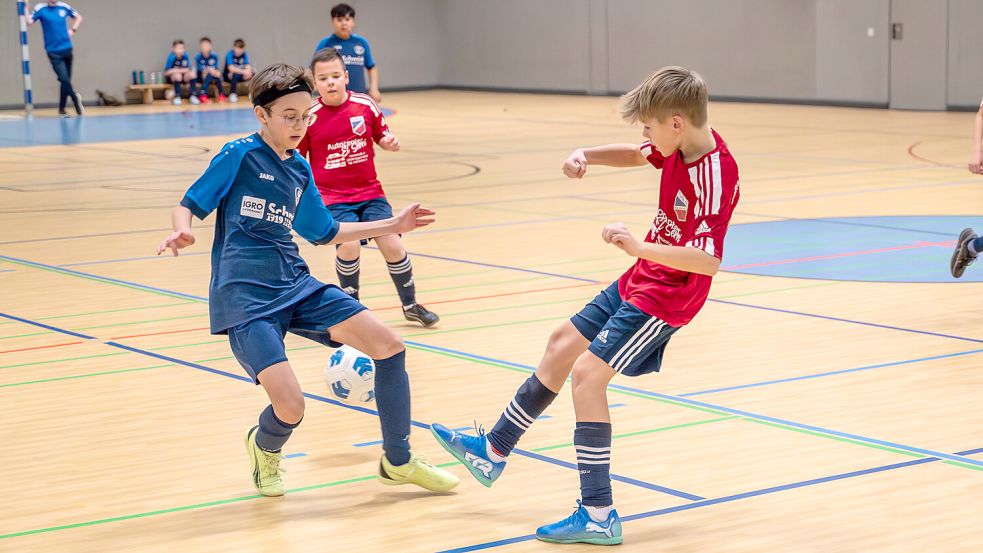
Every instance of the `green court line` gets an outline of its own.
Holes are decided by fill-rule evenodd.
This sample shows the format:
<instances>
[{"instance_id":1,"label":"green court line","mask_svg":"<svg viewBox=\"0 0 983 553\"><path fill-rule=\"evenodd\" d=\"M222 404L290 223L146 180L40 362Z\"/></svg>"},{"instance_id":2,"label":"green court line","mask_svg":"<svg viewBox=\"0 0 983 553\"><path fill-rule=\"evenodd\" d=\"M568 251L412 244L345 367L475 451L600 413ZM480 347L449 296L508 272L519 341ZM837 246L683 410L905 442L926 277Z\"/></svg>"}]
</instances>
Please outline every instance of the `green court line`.
<instances>
[{"instance_id":1,"label":"green court line","mask_svg":"<svg viewBox=\"0 0 983 553\"><path fill-rule=\"evenodd\" d=\"M528 304L499 306L501 307L488 308L450 313L441 313L440 316L443 319L449 317L506 310L524 309L530 307L537 307L549 305L553 305L562 303L581 302L581 300L575 299L564 299ZM407 321L404 317L399 319L393 319L385 320L384 323L389 324L395 324ZM586 303L585 299L582 303Z\"/></svg>"},{"instance_id":2,"label":"green court line","mask_svg":"<svg viewBox=\"0 0 983 553\"><path fill-rule=\"evenodd\" d=\"M14 368L37 365L54 363L78 360L122 355L126 355L130 352L116 352L112 353L107 353L84 356L59 359L23 363L0 366L0 369Z\"/></svg>"},{"instance_id":3,"label":"green court line","mask_svg":"<svg viewBox=\"0 0 983 553\"><path fill-rule=\"evenodd\" d=\"M5 539L104 524L191 510L199 509L257 499L262 499L266 496L256 494L243 496L163 509L107 518L24 531L0 535L0 539ZM291 494L361 482L375 479L376 475L371 475L340 480L296 488L288 489L286 493ZM458 461L436 465L442 468L459 464Z\"/></svg>"},{"instance_id":4,"label":"green court line","mask_svg":"<svg viewBox=\"0 0 983 553\"><path fill-rule=\"evenodd\" d=\"M190 304L201 305L201 302L190 300L180 302L148 306L125 308L77 313L65 315L50 316L37 318L34 320L47 320L85 316L91 315L111 313L131 311L135 311L184 305Z\"/></svg>"},{"instance_id":5,"label":"green court line","mask_svg":"<svg viewBox=\"0 0 983 553\"><path fill-rule=\"evenodd\" d=\"M795 427L754 419L739 417L752 422L781 429L797 432L831 440L886 451L917 458L925 458L923 455L870 443L857 441L842 437L815 432ZM637 397L648 400L716 414L729 417L730 413L692 405L682 402L635 393L629 391L609 388L609 392ZM505 365L485 360L471 358L437 350L433 350L422 346L406 346L436 354L455 358L474 363L512 370L518 372L529 374L535 372L528 369ZM955 466L965 466L957 462L949 462ZM968 468L979 470L979 468L966 466Z\"/></svg>"},{"instance_id":6,"label":"green court line","mask_svg":"<svg viewBox=\"0 0 983 553\"><path fill-rule=\"evenodd\" d=\"M76 330L84 330L115 327L129 326L157 322L170 321L174 320L191 319L207 317L209 313L201 313L195 314L164 318L117 323L96 325L91 326L77 327Z\"/></svg>"},{"instance_id":7,"label":"green court line","mask_svg":"<svg viewBox=\"0 0 983 553\"><path fill-rule=\"evenodd\" d=\"M159 351L163 350L180 348L191 347L202 345L216 344L221 343L228 343L228 340L213 340L211 341L200 342L189 344L183 344L167 346L152 348L148 348L152 351Z\"/></svg>"},{"instance_id":8,"label":"green court line","mask_svg":"<svg viewBox=\"0 0 983 553\"><path fill-rule=\"evenodd\" d=\"M954 461L944 460L943 463L964 468L966 468L979 471L983 471L983 467L981 467L974 465L969 465L961 463Z\"/></svg>"},{"instance_id":9,"label":"green court line","mask_svg":"<svg viewBox=\"0 0 983 553\"><path fill-rule=\"evenodd\" d=\"M482 329L493 328L499 328L519 325L530 324L548 321L564 320L570 318L566 315L536 319L515 321L507 323L503 323L465 327L443 330L439 330L407 334L403 336L407 338L421 336L426 336Z\"/></svg>"},{"instance_id":10,"label":"green court line","mask_svg":"<svg viewBox=\"0 0 983 553\"><path fill-rule=\"evenodd\" d=\"M138 371L142 371L175 365L171 363L166 364L158 365L101 372L44 379L6 384L0 384L0 388L19 386L65 380L75 379L96 376L124 373Z\"/></svg>"},{"instance_id":11,"label":"green court line","mask_svg":"<svg viewBox=\"0 0 983 553\"><path fill-rule=\"evenodd\" d=\"M17 338L34 336L50 334L54 332L49 330L45 330L43 331L16 335L4 336L0 336L0 340L13 339Z\"/></svg>"},{"instance_id":12,"label":"green court line","mask_svg":"<svg viewBox=\"0 0 983 553\"><path fill-rule=\"evenodd\" d=\"M62 270L58 268L40 265L29 261L9 260L12 263L48 272L51 272L65 276L70 276L125 288L143 292L150 293L176 299L188 299L179 295L162 291L144 288L93 276ZM188 300L192 302L203 303L207 303L207 300Z\"/></svg>"},{"instance_id":13,"label":"green court line","mask_svg":"<svg viewBox=\"0 0 983 553\"><path fill-rule=\"evenodd\" d=\"M739 297L759 295L779 292L803 289L843 284L843 281L835 281L833 282L825 282L813 284L771 289L762 291L751 292L735 294L720 296L716 296L710 299L727 299Z\"/></svg>"},{"instance_id":14,"label":"green court line","mask_svg":"<svg viewBox=\"0 0 983 553\"><path fill-rule=\"evenodd\" d=\"M611 439L617 439L642 435L682 428L694 426L721 421L737 419L742 417L735 415L730 416L703 420L679 424L634 432L613 435ZM538 452L575 446L573 442L542 447L532 449L533 452Z\"/></svg>"}]
</instances>

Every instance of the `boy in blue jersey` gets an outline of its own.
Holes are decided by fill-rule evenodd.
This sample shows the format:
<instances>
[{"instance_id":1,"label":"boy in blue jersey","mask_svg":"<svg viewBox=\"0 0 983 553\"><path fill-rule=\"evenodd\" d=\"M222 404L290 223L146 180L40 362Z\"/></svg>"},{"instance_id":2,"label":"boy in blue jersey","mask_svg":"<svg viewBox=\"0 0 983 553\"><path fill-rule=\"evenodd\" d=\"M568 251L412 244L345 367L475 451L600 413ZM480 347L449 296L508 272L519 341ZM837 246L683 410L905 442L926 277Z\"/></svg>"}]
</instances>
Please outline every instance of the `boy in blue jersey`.
<instances>
[{"instance_id":1,"label":"boy in blue jersey","mask_svg":"<svg viewBox=\"0 0 983 553\"><path fill-rule=\"evenodd\" d=\"M282 447L304 416L304 395L287 360L283 340L287 331L327 345L347 344L374 358L376 402L383 434L383 450L377 479L386 485L415 484L433 491L447 491L459 483L455 476L422 460L410 452L410 395L403 342L381 320L336 286L323 284L312 277L293 240L290 230L319 246L411 231L434 222L433 213L414 203L387 220L359 223L337 223L322 202L308 163L296 151L310 119L312 82L303 68L281 63L263 69L253 80L249 92L260 128L257 133L226 144L172 212L173 233L158 246L157 255L170 248L173 253L196 242L191 229L192 214L202 220L217 209L209 293L211 333L228 335L234 355L256 384L262 385L271 402L245 437L256 489L263 495L278 496L285 492L279 465Z\"/></svg>"},{"instance_id":2,"label":"boy in blue jersey","mask_svg":"<svg viewBox=\"0 0 983 553\"><path fill-rule=\"evenodd\" d=\"M239 83L251 80L253 76L253 71L248 54L245 50L245 43L243 39L238 38L234 40L233 49L228 51L225 58L224 75L225 81L230 83L230 93L227 99L233 103L238 102L238 96L237 91Z\"/></svg>"},{"instance_id":3,"label":"boy in blue jersey","mask_svg":"<svg viewBox=\"0 0 983 553\"><path fill-rule=\"evenodd\" d=\"M27 25L32 25L37 21L41 22L45 45L45 49L60 84L59 108L58 113L64 117L68 117L65 111L67 100L71 99L78 115L82 115L84 111L80 96L73 88L71 82L71 77L73 58L73 49L71 38L78 30L83 20L81 14L66 3L52 0L42 3L38 3L27 17ZM73 19L73 23L70 28L67 23L68 18Z\"/></svg>"},{"instance_id":4,"label":"boy in blue jersey","mask_svg":"<svg viewBox=\"0 0 983 553\"><path fill-rule=\"evenodd\" d=\"M349 78L347 90L353 92L367 94L377 103L381 102L381 94L379 90L379 73L372 57L368 41L364 37L353 34L355 23L355 11L351 6L342 3L335 6L331 9L332 24L335 33L322 39L317 45L314 51L315 54L322 49L330 47L335 48L342 56ZM368 78L366 82L366 73Z\"/></svg>"},{"instance_id":5,"label":"boy in blue jersey","mask_svg":"<svg viewBox=\"0 0 983 553\"><path fill-rule=\"evenodd\" d=\"M199 45L199 52L195 58L196 69L198 76L196 83L199 88L199 101L202 103L209 103L208 93L211 86L214 83L217 90L216 99L220 102L225 102L226 100L222 86L222 74L219 70L219 62L217 54L213 51L211 39L207 37L201 37Z\"/></svg>"},{"instance_id":6,"label":"boy in blue jersey","mask_svg":"<svg viewBox=\"0 0 983 553\"><path fill-rule=\"evenodd\" d=\"M169 54L165 64L164 75L174 87L174 97L172 101L176 105L182 104L181 95L181 85L184 83L193 83L196 78L196 73L189 56L185 50L185 42L181 39L175 39L172 44L172 52ZM195 96L193 88L189 92L189 99L192 104L199 104L199 99Z\"/></svg>"}]
</instances>

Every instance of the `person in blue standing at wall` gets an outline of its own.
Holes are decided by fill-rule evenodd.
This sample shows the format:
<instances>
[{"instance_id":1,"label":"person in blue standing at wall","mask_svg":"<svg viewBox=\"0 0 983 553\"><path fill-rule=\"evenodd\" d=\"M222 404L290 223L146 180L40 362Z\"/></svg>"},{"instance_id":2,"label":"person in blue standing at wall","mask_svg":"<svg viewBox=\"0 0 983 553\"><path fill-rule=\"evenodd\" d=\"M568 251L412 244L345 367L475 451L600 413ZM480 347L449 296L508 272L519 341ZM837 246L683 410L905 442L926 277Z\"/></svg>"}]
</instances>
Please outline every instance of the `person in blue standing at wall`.
<instances>
[{"instance_id":1,"label":"person in blue standing at wall","mask_svg":"<svg viewBox=\"0 0 983 553\"><path fill-rule=\"evenodd\" d=\"M322 39L317 45L314 51L315 55L321 49L332 47L340 52L349 76L348 92L367 94L378 103L382 101L379 89L379 72L372 57L371 51L367 39L359 35L353 34L355 23L355 10L349 5L343 3L335 6L330 11L334 33Z\"/></svg>"},{"instance_id":2,"label":"person in blue standing at wall","mask_svg":"<svg viewBox=\"0 0 983 553\"><path fill-rule=\"evenodd\" d=\"M85 112L80 96L73 88L71 82L71 74L73 58L73 49L71 38L78 30L83 20L81 14L67 3L49 0L37 4L27 16L27 22L29 26L39 21L42 27L46 52L60 84L59 114L67 117L66 109L67 99L71 99L79 116ZM68 25L68 19L72 19L72 25Z\"/></svg>"}]
</instances>

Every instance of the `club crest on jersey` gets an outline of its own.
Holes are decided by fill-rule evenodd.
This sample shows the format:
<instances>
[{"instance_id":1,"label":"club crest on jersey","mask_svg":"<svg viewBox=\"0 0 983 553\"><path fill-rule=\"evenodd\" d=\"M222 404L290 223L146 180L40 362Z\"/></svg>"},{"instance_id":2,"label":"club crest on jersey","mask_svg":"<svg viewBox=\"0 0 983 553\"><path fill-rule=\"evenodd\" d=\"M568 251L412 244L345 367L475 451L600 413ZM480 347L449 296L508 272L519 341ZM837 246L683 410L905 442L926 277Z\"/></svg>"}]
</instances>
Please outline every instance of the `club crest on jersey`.
<instances>
[{"instance_id":1,"label":"club crest on jersey","mask_svg":"<svg viewBox=\"0 0 983 553\"><path fill-rule=\"evenodd\" d=\"M300 187L296 187L295 190L295 205L299 205L299 202L302 195L303 191Z\"/></svg>"},{"instance_id":2,"label":"club crest on jersey","mask_svg":"<svg viewBox=\"0 0 983 553\"><path fill-rule=\"evenodd\" d=\"M363 46L359 45L355 45L354 47L354 51L356 55L362 55L365 53L365 49Z\"/></svg>"},{"instance_id":3,"label":"club crest on jersey","mask_svg":"<svg viewBox=\"0 0 983 553\"><path fill-rule=\"evenodd\" d=\"M681 222L685 222L687 218L689 203L682 191L678 191L674 201L674 210L677 220Z\"/></svg>"},{"instance_id":4,"label":"club crest on jersey","mask_svg":"<svg viewBox=\"0 0 983 553\"><path fill-rule=\"evenodd\" d=\"M353 132L359 136L363 135L366 131L366 127L365 120L364 116L355 116L350 118L351 127Z\"/></svg>"},{"instance_id":5,"label":"club crest on jersey","mask_svg":"<svg viewBox=\"0 0 983 553\"><path fill-rule=\"evenodd\" d=\"M313 126L317 119L317 114L311 114L309 115L309 119L307 125L308 127Z\"/></svg>"}]
</instances>

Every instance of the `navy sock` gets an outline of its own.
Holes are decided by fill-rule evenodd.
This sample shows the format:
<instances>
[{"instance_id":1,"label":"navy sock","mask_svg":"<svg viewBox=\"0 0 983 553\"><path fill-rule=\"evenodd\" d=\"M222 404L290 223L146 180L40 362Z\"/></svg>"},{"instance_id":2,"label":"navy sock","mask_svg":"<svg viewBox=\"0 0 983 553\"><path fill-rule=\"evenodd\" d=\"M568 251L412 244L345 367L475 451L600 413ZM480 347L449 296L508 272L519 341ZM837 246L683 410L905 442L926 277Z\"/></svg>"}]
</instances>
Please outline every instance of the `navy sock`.
<instances>
[{"instance_id":1,"label":"navy sock","mask_svg":"<svg viewBox=\"0 0 983 553\"><path fill-rule=\"evenodd\" d=\"M174 82L173 84L175 93L175 97L180 98L181 96L181 83L179 82Z\"/></svg>"},{"instance_id":2,"label":"navy sock","mask_svg":"<svg viewBox=\"0 0 983 553\"><path fill-rule=\"evenodd\" d=\"M339 284L343 291L358 300L359 286L360 260L357 256L354 260L344 260L336 256L336 272L339 280Z\"/></svg>"},{"instance_id":3,"label":"navy sock","mask_svg":"<svg viewBox=\"0 0 983 553\"><path fill-rule=\"evenodd\" d=\"M230 94L237 94L238 85L241 80L242 76L239 74L233 74L231 78L231 83Z\"/></svg>"},{"instance_id":4,"label":"navy sock","mask_svg":"<svg viewBox=\"0 0 983 553\"><path fill-rule=\"evenodd\" d=\"M523 434L552 402L559 395L545 387L534 373L520 387L491 432L487 434L488 439L497 452L504 456L509 455Z\"/></svg>"},{"instance_id":5,"label":"navy sock","mask_svg":"<svg viewBox=\"0 0 983 553\"><path fill-rule=\"evenodd\" d=\"M983 236L977 238L969 243L969 252L975 256L983 252Z\"/></svg>"},{"instance_id":6,"label":"navy sock","mask_svg":"<svg viewBox=\"0 0 983 553\"><path fill-rule=\"evenodd\" d=\"M203 83L201 93L202 94L207 96L209 92L211 85L212 81L212 77L209 75L203 79Z\"/></svg>"},{"instance_id":7,"label":"navy sock","mask_svg":"<svg viewBox=\"0 0 983 553\"><path fill-rule=\"evenodd\" d=\"M388 461L395 466L407 463L410 458L409 438L410 430L410 394L408 377L405 367L405 350L387 359L375 360L375 389L376 405L381 423L383 439L383 448Z\"/></svg>"},{"instance_id":8,"label":"navy sock","mask_svg":"<svg viewBox=\"0 0 983 553\"><path fill-rule=\"evenodd\" d=\"M609 506L613 504L610 474L610 455L612 436L612 427L611 423L587 422L578 422L574 434L574 440L581 485L582 503L586 506Z\"/></svg>"},{"instance_id":9,"label":"navy sock","mask_svg":"<svg viewBox=\"0 0 983 553\"><path fill-rule=\"evenodd\" d=\"M259 418L259 427L256 436L256 442L259 447L267 451L274 452L279 452L292 433L293 429L300 425L301 420L294 424L289 424L282 421L276 417L272 405L269 405L261 414Z\"/></svg>"},{"instance_id":10,"label":"navy sock","mask_svg":"<svg viewBox=\"0 0 983 553\"><path fill-rule=\"evenodd\" d=\"M403 306L410 306L416 303L415 284L413 278L411 261L407 255L403 260L393 263L387 262L387 266Z\"/></svg>"}]
</instances>

